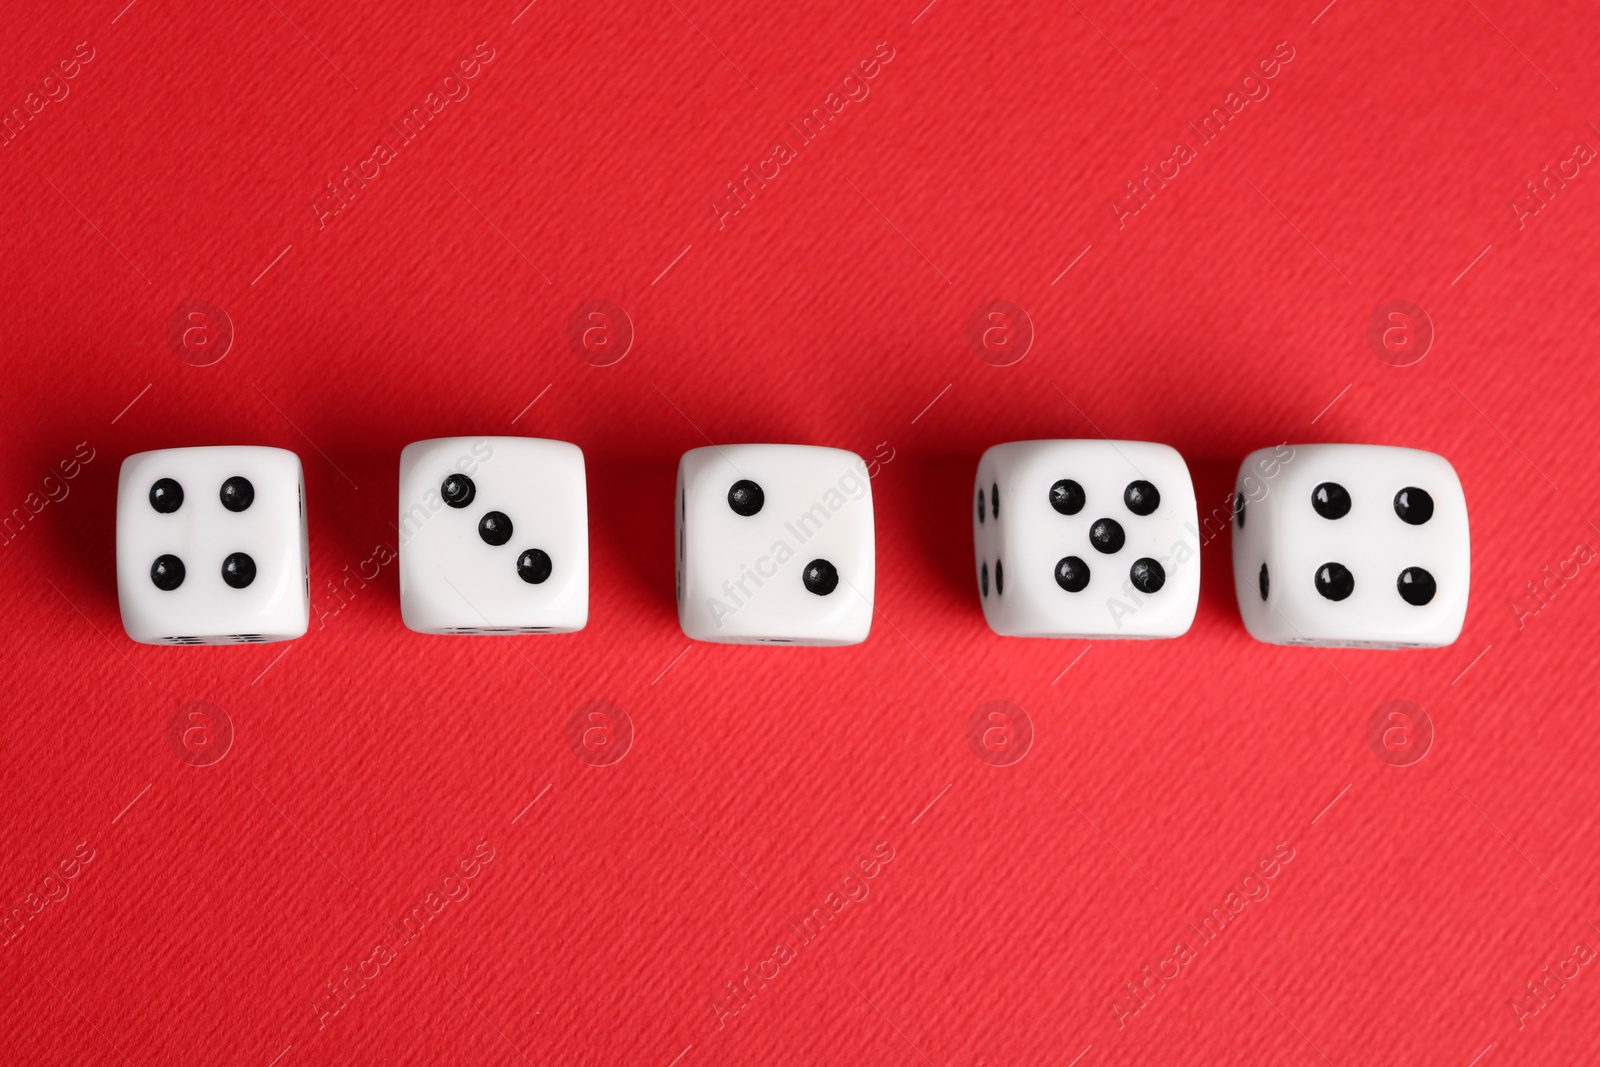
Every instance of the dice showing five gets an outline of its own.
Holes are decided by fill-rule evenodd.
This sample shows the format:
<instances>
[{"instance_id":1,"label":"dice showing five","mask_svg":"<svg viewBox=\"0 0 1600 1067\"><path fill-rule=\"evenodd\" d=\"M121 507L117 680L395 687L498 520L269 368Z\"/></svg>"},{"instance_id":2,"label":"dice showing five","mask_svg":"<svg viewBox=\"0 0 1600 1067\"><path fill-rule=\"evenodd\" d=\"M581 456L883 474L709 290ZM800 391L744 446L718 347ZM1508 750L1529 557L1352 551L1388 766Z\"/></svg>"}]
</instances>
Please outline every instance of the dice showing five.
<instances>
[{"instance_id":1,"label":"dice showing five","mask_svg":"<svg viewBox=\"0 0 1600 1067\"><path fill-rule=\"evenodd\" d=\"M770 444L746 444L698 448L685 453L680 461L676 500L677 595L681 627L689 637L711 642L828 645L849 645L865 640L872 620L875 577L873 504L867 467L859 455L834 448Z\"/></svg>"},{"instance_id":2,"label":"dice showing five","mask_svg":"<svg viewBox=\"0 0 1600 1067\"><path fill-rule=\"evenodd\" d=\"M1195 497L1189 472L1181 456L1169 446L1144 442L1096 440L1041 440L1012 442L991 447L980 460L973 509L977 583L985 619L996 633L1013 636L1094 638L1168 638L1183 635L1191 625L1198 605L1199 563Z\"/></svg>"},{"instance_id":3,"label":"dice showing five","mask_svg":"<svg viewBox=\"0 0 1600 1067\"><path fill-rule=\"evenodd\" d=\"M305 633L309 619L309 581L307 536L301 463L295 453L271 447L222 446L169 449L132 454L122 464L118 483L116 549L119 605L125 630L136 642L158 644L257 643L293 639Z\"/></svg>"},{"instance_id":4,"label":"dice showing five","mask_svg":"<svg viewBox=\"0 0 1600 1067\"><path fill-rule=\"evenodd\" d=\"M1443 457L1411 448L1325 443L1259 450L1244 459L1236 487L1233 544L1234 577L1241 614L1249 632L1260 641L1277 644L1383 648L1434 647L1451 644L1461 632L1468 598L1470 548L1465 497L1456 471Z\"/></svg>"},{"instance_id":5,"label":"dice showing five","mask_svg":"<svg viewBox=\"0 0 1600 1067\"><path fill-rule=\"evenodd\" d=\"M401 453L399 509L400 600L404 624L417 632L443 634L555 633L577 631L587 623L589 574L585 466L581 449L567 442L519 437L456 437L410 443Z\"/></svg>"}]
</instances>

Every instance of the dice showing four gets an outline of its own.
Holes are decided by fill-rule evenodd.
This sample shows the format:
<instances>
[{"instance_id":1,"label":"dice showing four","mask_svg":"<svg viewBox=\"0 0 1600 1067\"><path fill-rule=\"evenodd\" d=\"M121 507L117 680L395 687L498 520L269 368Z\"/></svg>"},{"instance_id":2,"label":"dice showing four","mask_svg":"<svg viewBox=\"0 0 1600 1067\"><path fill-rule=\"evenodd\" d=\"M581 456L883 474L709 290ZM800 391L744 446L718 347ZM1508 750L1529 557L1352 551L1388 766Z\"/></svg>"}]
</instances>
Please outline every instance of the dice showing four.
<instances>
[{"instance_id":1,"label":"dice showing four","mask_svg":"<svg viewBox=\"0 0 1600 1067\"><path fill-rule=\"evenodd\" d=\"M1461 632L1468 598L1470 551L1466 506L1461 483L1452 466L1440 455L1408 448L1346 444L1323 444L1259 450L1244 459L1236 486L1233 544L1234 579L1241 614L1249 632L1260 641L1277 644L1378 648L1435 647L1451 644Z\"/></svg>"},{"instance_id":2,"label":"dice showing four","mask_svg":"<svg viewBox=\"0 0 1600 1067\"><path fill-rule=\"evenodd\" d=\"M1038 440L1005 443L990 448L979 461L973 518L977 585L985 618L995 633L1013 636L1093 638L1170 638L1188 631L1199 603L1199 561L1195 495L1186 463L1172 447L1154 443L1100 440Z\"/></svg>"},{"instance_id":3,"label":"dice showing four","mask_svg":"<svg viewBox=\"0 0 1600 1067\"><path fill-rule=\"evenodd\" d=\"M119 604L125 631L136 642L158 644L259 643L292 639L306 633L309 619L309 574L302 471L298 456L283 449L252 446L170 448L131 455L122 463L118 484L116 549Z\"/></svg>"},{"instance_id":4,"label":"dice showing four","mask_svg":"<svg viewBox=\"0 0 1600 1067\"><path fill-rule=\"evenodd\" d=\"M585 466L581 449L567 442L517 437L457 437L419 441L406 446L401 455L398 533L401 611L404 624L417 632L443 634L555 633L580 630L588 619L588 546Z\"/></svg>"},{"instance_id":5,"label":"dice showing four","mask_svg":"<svg viewBox=\"0 0 1600 1067\"><path fill-rule=\"evenodd\" d=\"M1233 562L1240 612L1251 636L1268 643L1379 648L1436 647L1452 643L1461 632L1468 597L1470 550L1464 493L1456 473L1443 457L1414 449L1361 445L1284 445L1250 454L1240 469L1234 501ZM1189 630L1198 606L1201 540L1193 485L1183 457L1166 444L1106 440L1034 440L994 445L980 459L972 511L978 596L988 626L1001 635L1091 639L1177 637ZM693 449L681 458L675 499L677 595L681 628L692 639L728 643L847 645L865 641L872 622L875 580L872 480L861 456L837 448L746 443ZM431 634L555 633L582 630L588 619L587 493L583 453L570 442L514 437L456 437L414 442L401 452L398 520L400 600L405 626ZM117 506L117 583L124 628L136 642L173 644L248 643L293 639L309 626L309 573L302 468L294 453L264 446L173 448L131 455L121 466Z\"/></svg>"},{"instance_id":6,"label":"dice showing four","mask_svg":"<svg viewBox=\"0 0 1600 1067\"><path fill-rule=\"evenodd\" d=\"M825 645L851 645L865 640L872 621L875 579L873 502L866 464L857 454L833 448L771 444L746 444L696 448L680 460L676 500L677 594L681 627L689 637L711 642Z\"/></svg>"}]
</instances>

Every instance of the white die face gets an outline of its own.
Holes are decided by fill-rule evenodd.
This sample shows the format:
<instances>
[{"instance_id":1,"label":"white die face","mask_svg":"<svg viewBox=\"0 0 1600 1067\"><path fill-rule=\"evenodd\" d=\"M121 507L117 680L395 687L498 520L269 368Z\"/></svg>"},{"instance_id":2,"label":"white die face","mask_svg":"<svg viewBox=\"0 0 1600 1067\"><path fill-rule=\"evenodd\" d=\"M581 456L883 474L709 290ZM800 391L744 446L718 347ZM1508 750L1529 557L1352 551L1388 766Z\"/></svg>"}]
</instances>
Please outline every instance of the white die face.
<instances>
[{"instance_id":1,"label":"white die face","mask_svg":"<svg viewBox=\"0 0 1600 1067\"><path fill-rule=\"evenodd\" d=\"M1241 614L1251 635L1266 643L1371 648L1436 647L1451 644L1460 633L1468 600L1470 545L1464 495L1457 473L1443 457L1415 449L1329 443L1258 450L1244 460L1238 479L1233 532L1234 577Z\"/></svg>"},{"instance_id":2,"label":"white die face","mask_svg":"<svg viewBox=\"0 0 1600 1067\"><path fill-rule=\"evenodd\" d=\"M401 455L399 501L401 615L407 627L418 632L441 634L491 634L577 631L587 623L589 574L585 467L581 449L567 442L519 437L459 437L419 441L406 446Z\"/></svg>"},{"instance_id":3,"label":"white die face","mask_svg":"<svg viewBox=\"0 0 1600 1067\"><path fill-rule=\"evenodd\" d=\"M981 458L972 502L976 576L985 619L996 633L1012 636L1100 639L1177 637L1188 631L1198 606L1200 561L1194 490L1186 464L1172 447L1155 443L1099 440L1037 440L992 446Z\"/></svg>"},{"instance_id":4,"label":"white die face","mask_svg":"<svg viewBox=\"0 0 1600 1067\"><path fill-rule=\"evenodd\" d=\"M823 447L765 444L747 444L700 448L686 452L680 461L677 496L678 594L681 627L689 637L712 642L824 645L848 645L864 641L870 629L875 585L874 526L870 481L864 461L853 452Z\"/></svg>"},{"instance_id":5,"label":"white die face","mask_svg":"<svg viewBox=\"0 0 1600 1067\"><path fill-rule=\"evenodd\" d=\"M309 575L302 470L298 456L283 449L254 446L219 446L157 450L130 455L122 464L118 483L116 548L119 602L124 628L134 641L153 644L259 643L297 638L305 633L309 619Z\"/></svg>"}]
</instances>

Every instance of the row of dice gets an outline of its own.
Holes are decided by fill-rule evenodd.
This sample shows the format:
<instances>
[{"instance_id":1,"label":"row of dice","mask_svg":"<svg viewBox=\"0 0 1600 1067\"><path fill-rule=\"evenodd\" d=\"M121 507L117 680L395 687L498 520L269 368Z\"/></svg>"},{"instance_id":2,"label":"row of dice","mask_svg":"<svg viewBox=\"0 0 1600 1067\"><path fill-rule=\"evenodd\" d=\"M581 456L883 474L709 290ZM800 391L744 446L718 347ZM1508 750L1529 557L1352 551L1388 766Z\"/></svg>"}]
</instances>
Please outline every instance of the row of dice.
<instances>
[{"instance_id":1,"label":"row of dice","mask_svg":"<svg viewBox=\"0 0 1600 1067\"><path fill-rule=\"evenodd\" d=\"M979 464L973 518L979 593L987 621L998 634L1092 639L1180 637L1191 626L1200 598L1200 548L1231 525L1235 590L1242 618L1253 637L1275 644L1386 648L1448 646L1460 633L1467 606L1470 558L1466 505L1460 481L1445 458L1413 449L1349 444L1282 446L1254 451L1241 465L1232 494L1201 518L1187 465L1173 448L1148 442L1053 440L1006 443L987 450Z\"/></svg>"},{"instance_id":2,"label":"row of dice","mask_svg":"<svg viewBox=\"0 0 1600 1067\"><path fill-rule=\"evenodd\" d=\"M1144 442L1053 440L1007 443L989 449L979 462L973 517L977 589L987 623L1003 635L1100 639L1176 637L1187 631L1198 607L1200 545L1231 524L1240 613L1253 636L1272 643L1425 648L1449 644L1460 631L1467 601L1469 550L1464 496L1454 471L1442 457L1409 449L1354 445L1279 446L1249 455L1222 513L1200 518L1187 466L1172 447ZM681 457L675 502L677 594L681 626L691 639L735 643L846 645L864 641L871 626L875 580L873 503L868 465L851 451L809 446L749 444L695 448ZM581 630L588 618L587 494L583 453L571 443L527 438L462 438L416 441L401 452L397 530L402 617L413 631L440 634L554 633ZM135 641L168 644L260 642L298 638L309 622L309 567L302 471L294 453L263 446L164 449L132 455L122 465L118 493L117 554L119 599L125 629Z\"/></svg>"}]
</instances>

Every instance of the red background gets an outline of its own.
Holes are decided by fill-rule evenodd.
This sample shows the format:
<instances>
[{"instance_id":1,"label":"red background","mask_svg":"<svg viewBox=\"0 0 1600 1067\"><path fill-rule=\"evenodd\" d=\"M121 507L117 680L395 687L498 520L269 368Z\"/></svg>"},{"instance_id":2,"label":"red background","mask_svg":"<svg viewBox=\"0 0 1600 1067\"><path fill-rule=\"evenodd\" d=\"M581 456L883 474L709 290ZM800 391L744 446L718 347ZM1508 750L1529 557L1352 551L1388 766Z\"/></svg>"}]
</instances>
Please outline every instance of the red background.
<instances>
[{"instance_id":1,"label":"red background","mask_svg":"<svg viewBox=\"0 0 1600 1067\"><path fill-rule=\"evenodd\" d=\"M1519 611L1526 584L1596 540L1594 248L1600 185L1587 166L1535 212L1511 206L1540 171L1599 143L1594 10L1578 0L1181 4L732 5L710 0L422 4L28 2L9 7L0 93L9 114L84 40L94 56L0 151L4 513L24 509L0 552L7 704L0 892L20 931L0 947L6 1058L39 1063L938 1063L1532 1064L1600 1055L1600 979L1586 966L1537 1014L1511 1007L1542 968L1600 947L1594 747L1600 580L1591 567ZM1224 504L1240 457L1276 441L1362 441L1424 447L1452 459L1473 509L1474 592L1462 640L1447 649L1396 653L1273 648L1248 639L1233 605L1226 537L1206 545L1200 616L1179 641L1096 644L998 639L983 624L971 576L969 494L977 454L999 440L1104 435L1172 443L1192 464L1203 513ZM813 442L893 455L876 476L879 615L866 644L833 650L690 646L674 621L671 498L677 455L708 440ZM328 587L391 541L398 451L426 436L505 432L577 441L589 457L594 590L589 628L567 637L434 638L402 628L393 564L338 597ZM316 619L291 645L164 649L131 644L118 624L113 567L115 470L135 450L212 443L279 444L306 463ZM319 230L314 200L481 41L494 52L468 87ZM884 41L894 58L766 188L720 225L711 201ZM1294 52L1269 88L1121 227L1110 203L1283 42ZM711 1005L883 840L894 852L869 889L721 1026ZM1135 1015L1110 1005L1284 841L1294 851L1269 888ZM337 1012L312 1005L483 841L494 859ZM1364 334L1375 307L1394 298L1421 304L1437 331L1426 359L1402 369L1377 358ZM1037 336L1022 362L996 368L968 349L967 320L993 298L1026 308ZM637 336L622 362L597 368L568 349L567 317L591 299L624 307ZM1367 720L1397 698L1423 706L1437 735L1421 763L1391 767L1368 749ZM1036 737L1022 762L995 767L973 756L966 723L995 698L1024 708ZM594 699L623 708L636 736L621 763L592 767L565 740L573 710ZM167 341L168 320L190 299L222 308L235 334L221 362L193 367ZM222 708L236 733L221 763L189 766L167 740L172 717L194 699ZM36 915L26 902L80 841L94 856ZM83 442L94 454L70 482L52 476Z\"/></svg>"}]
</instances>

